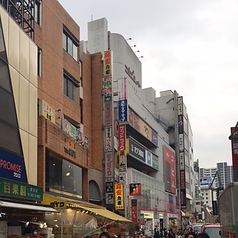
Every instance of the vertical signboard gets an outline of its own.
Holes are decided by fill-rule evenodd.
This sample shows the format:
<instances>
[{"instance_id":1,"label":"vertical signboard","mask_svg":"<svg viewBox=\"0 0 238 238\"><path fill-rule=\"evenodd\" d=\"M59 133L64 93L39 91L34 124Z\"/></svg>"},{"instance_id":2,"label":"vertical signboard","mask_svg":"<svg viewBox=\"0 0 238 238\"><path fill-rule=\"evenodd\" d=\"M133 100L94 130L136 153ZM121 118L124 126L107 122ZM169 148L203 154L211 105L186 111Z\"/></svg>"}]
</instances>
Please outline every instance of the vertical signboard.
<instances>
[{"instance_id":1,"label":"vertical signboard","mask_svg":"<svg viewBox=\"0 0 238 238\"><path fill-rule=\"evenodd\" d=\"M118 80L118 100L127 100L127 92L126 83L126 81L127 83L126 78L121 78L119 79Z\"/></svg>"},{"instance_id":2,"label":"vertical signboard","mask_svg":"<svg viewBox=\"0 0 238 238\"><path fill-rule=\"evenodd\" d=\"M123 184L121 183L116 183L115 186L115 209L118 210L123 210L124 208L124 191Z\"/></svg>"},{"instance_id":3,"label":"vertical signboard","mask_svg":"<svg viewBox=\"0 0 238 238\"><path fill-rule=\"evenodd\" d=\"M118 125L118 151L123 152L126 150L126 125Z\"/></svg>"},{"instance_id":4,"label":"vertical signboard","mask_svg":"<svg viewBox=\"0 0 238 238\"><path fill-rule=\"evenodd\" d=\"M184 129L183 110L183 97L178 97L177 101L178 115L178 132L179 150L179 159L180 177L180 201L181 209L186 209L186 184L185 167L185 163L184 144Z\"/></svg>"},{"instance_id":5,"label":"vertical signboard","mask_svg":"<svg viewBox=\"0 0 238 238\"><path fill-rule=\"evenodd\" d=\"M105 200L106 206L108 206L112 207L114 203L114 145L113 140L114 136L113 129L113 122L112 99L112 52L110 51L106 51L105 50L103 60L104 58L103 65L103 87L104 97L103 104L104 112L103 116L104 124L104 147L105 155L104 153L105 163Z\"/></svg>"},{"instance_id":6,"label":"vertical signboard","mask_svg":"<svg viewBox=\"0 0 238 238\"><path fill-rule=\"evenodd\" d=\"M233 172L233 176L234 182L238 182L238 140L231 140L232 154L232 162ZM232 127L231 130L231 134L234 136L238 135L238 128L236 127Z\"/></svg>"},{"instance_id":7,"label":"vertical signboard","mask_svg":"<svg viewBox=\"0 0 238 238\"><path fill-rule=\"evenodd\" d=\"M172 192L174 195L176 192L176 187L175 183L176 179L175 166L175 157L174 152L170 150L170 149L165 146L164 147L164 153L165 171L165 180L166 178L165 184L165 188L168 192Z\"/></svg>"},{"instance_id":8,"label":"vertical signboard","mask_svg":"<svg viewBox=\"0 0 238 238\"><path fill-rule=\"evenodd\" d=\"M132 200L131 198L131 205L130 203L131 207L131 218L132 222L137 223L138 221L138 209L137 202L137 198L133 198Z\"/></svg>"}]
</instances>

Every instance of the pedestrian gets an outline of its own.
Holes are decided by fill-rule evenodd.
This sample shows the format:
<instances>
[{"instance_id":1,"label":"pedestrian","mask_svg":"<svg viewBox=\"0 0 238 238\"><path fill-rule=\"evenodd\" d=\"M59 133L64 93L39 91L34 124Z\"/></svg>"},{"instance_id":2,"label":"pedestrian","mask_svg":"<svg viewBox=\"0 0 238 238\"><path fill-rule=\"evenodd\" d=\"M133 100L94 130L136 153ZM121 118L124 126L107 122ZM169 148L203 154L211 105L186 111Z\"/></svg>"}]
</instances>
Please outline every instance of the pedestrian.
<instances>
[{"instance_id":1,"label":"pedestrian","mask_svg":"<svg viewBox=\"0 0 238 238\"><path fill-rule=\"evenodd\" d=\"M43 235L42 237L39 233L38 235L38 230L37 229L33 229L32 236L31 234L30 238L43 238Z\"/></svg>"},{"instance_id":2,"label":"pedestrian","mask_svg":"<svg viewBox=\"0 0 238 238\"><path fill-rule=\"evenodd\" d=\"M107 231L107 230L108 229L104 228L99 237L100 238L111 238L111 237Z\"/></svg>"},{"instance_id":3,"label":"pedestrian","mask_svg":"<svg viewBox=\"0 0 238 238\"><path fill-rule=\"evenodd\" d=\"M197 238L210 238L210 236L206 233L198 233L197 236Z\"/></svg>"},{"instance_id":4,"label":"pedestrian","mask_svg":"<svg viewBox=\"0 0 238 238\"><path fill-rule=\"evenodd\" d=\"M156 231L154 235L154 238L162 238L162 237L159 231Z\"/></svg>"},{"instance_id":5,"label":"pedestrian","mask_svg":"<svg viewBox=\"0 0 238 238\"><path fill-rule=\"evenodd\" d=\"M175 238L175 235L172 229L170 229L168 234L168 238Z\"/></svg>"},{"instance_id":6,"label":"pedestrian","mask_svg":"<svg viewBox=\"0 0 238 238\"><path fill-rule=\"evenodd\" d=\"M188 231L190 232L186 233L185 238L197 238L197 236L194 232Z\"/></svg>"}]
</instances>

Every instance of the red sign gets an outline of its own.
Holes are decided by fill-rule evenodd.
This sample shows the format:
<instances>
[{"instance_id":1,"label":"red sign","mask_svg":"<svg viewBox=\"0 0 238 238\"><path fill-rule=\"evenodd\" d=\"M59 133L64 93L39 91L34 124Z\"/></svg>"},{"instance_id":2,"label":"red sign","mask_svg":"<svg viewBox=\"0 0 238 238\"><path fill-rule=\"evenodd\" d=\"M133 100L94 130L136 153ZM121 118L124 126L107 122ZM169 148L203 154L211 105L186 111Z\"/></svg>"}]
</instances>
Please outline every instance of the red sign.
<instances>
[{"instance_id":1,"label":"red sign","mask_svg":"<svg viewBox=\"0 0 238 238\"><path fill-rule=\"evenodd\" d=\"M118 128L118 150L121 151L125 151L126 147L126 126L124 125L119 125Z\"/></svg>"},{"instance_id":2,"label":"red sign","mask_svg":"<svg viewBox=\"0 0 238 238\"><path fill-rule=\"evenodd\" d=\"M182 170L180 172L180 188L186 188L185 176L185 172L186 171Z\"/></svg>"},{"instance_id":3,"label":"red sign","mask_svg":"<svg viewBox=\"0 0 238 238\"><path fill-rule=\"evenodd\" d=\"M164 147L164 160L166 164L166 190L175 194L176 192L176 187L175 180L176 182L175 169L175 159L174 152L170 150L170 149L165 146Z\"/></svg>"},{"instance_id":4,"label":"red sign","mask_svg":"<svg viewBox=\"0 0 238 238\"><path fill-rule=\"evenodd\" d=\"M131 220L135 223L139 222L138 221L138 210L137 203L137 199L131 199Z\"/></svg>"},{"instance_id":5,"label":"red sign","mask_svg":"<svg viewBox=\"0 0 238 238\"><path fill-rule=\"evenodd\" d=\"M132 183L134 184L130 184L130 196L140 196L141 194L141 184L139 183Z\"/></svg>"},{"instance_id":6,"label":"red sign","mask_svg":"<svg viewBox=\"0 0 238 238\"><path fill-rule=\"evenodd\" d=\"M105 51L104 54L104 76L108 76L111 75L111 51Z\"/></svg>"},{"instance_id":7,"label":"red sign","mask_svg":"<svg viewBox=\"0 0 238 238\"><path fill-rule=\"evenodd\" d=\"M113 177L113 168L114 170L113 166L113 162L112 153L108 152L110 153L106 153L105 156L105 168L106 172L105 177Z\"/></svg>"},{"instance_id":8,"label":"red sign","mask_svg":"<svg viewBox=\"0 0 238 238\"><path fill-rule=\"evenodd\" d=\"M238 169L238 140L231 140L232 152L232 159L233 171L237 171ZM233 127L231 128L231 132L234 136L237 135L238 135L238 129L237 127Z\"/></svg>"}]
</instances>

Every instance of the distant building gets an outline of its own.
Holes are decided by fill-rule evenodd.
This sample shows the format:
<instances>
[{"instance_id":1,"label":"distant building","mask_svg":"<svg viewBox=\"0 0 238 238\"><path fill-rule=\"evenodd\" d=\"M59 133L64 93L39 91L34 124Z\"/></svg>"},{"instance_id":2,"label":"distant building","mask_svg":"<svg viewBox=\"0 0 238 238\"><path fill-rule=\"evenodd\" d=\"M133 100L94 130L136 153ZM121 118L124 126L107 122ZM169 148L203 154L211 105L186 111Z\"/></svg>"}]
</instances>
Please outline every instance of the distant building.
<instances>
[{"instance_id":1,"label":"distant building","mask_svg":"<svg viewBox=\"0 0 238 238\"><path fill-rule=\"evenodd\" d=\"M221 184L224 187L226 187L229 183L233 181L233 175L232 166L227 165L227 162L219 162L221 163L217 163L217 170L220 178Z\"/></svg>"},{"instance_id":2,"label":"distant building","mask_svg":"<svg viewBox=\"0 0 238 238\"><path fill-rule=\"evenodd\" d=\"M227 162L218 162L216 168L200 168L200 178L205 177L211 177L215 178L214 183L213 181L213 186L218 187L216 186L221 186L226 187L229 183L233 181L233 173L232 166L227 165ZM218 184L218 177L219 175L219 179L221 184ZM217 177L216 172L218 172L218 176Z\"/></svg>"}]
</instances>

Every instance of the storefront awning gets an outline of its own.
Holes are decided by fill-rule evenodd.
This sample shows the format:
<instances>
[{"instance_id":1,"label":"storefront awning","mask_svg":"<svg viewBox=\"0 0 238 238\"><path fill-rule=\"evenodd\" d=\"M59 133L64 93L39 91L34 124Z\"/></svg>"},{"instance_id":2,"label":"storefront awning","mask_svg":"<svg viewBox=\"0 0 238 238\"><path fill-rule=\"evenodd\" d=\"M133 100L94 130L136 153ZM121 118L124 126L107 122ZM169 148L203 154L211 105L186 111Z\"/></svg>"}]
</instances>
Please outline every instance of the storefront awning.
<instances>
[{"instance_id":1,"label":"storefront awning","mask_svg":"<svg viewBox=\"0 0 238 238\"><path fill-rule=\"evenodd\" d=\"M190 197L192 196L186 193L186 197L187 199L192 200L194 198Z\"/></svg>"},{"instance_id":2,"label":"storefront awning","mask_svg":"<svg viewBox=\"0 0 238 238\"><path fill-rule=\"evenodd\" d=\"M42 203L45 204L49 205L51 204L57 209L63 209L68 208L84 210L90 212L95 213L93 214L98 215L104 217L113 221L126 222L133 222L130 220L126 219L126 218L119 215L108 210L104 207L94 204L84 201L76 200L72 200L67 198L52 196L53 195L44 194Z\"/></svg>"},{"instance_id":3,"label":"storefront awning","mask_svg":"<svg viewBox=\"0 0 238 238\"><path fill-rule=\"evenodd\" d=\"M45 206L29 204L19 203L10 202L6 201L0 201L0 207L4 207L20 209L34 210L46 212L57 212L57 210L53 209L55 208Z\"/></svg>"},{"instance_id":4,"label":"storefront awning","mask_svg":"<svg viewBox=\"0 0 238 238\"><path fill-rule=\"evenodd\" d=\"M87 211L93 212L94 214L99 215L103 217L107 218L114 221L125 222L133 222L130 220L126 219L126 218L119 215L110 211L105 208L93 208L84 206L80 206L82 210L83 209Z\"/></svg>"}]
</instances>

